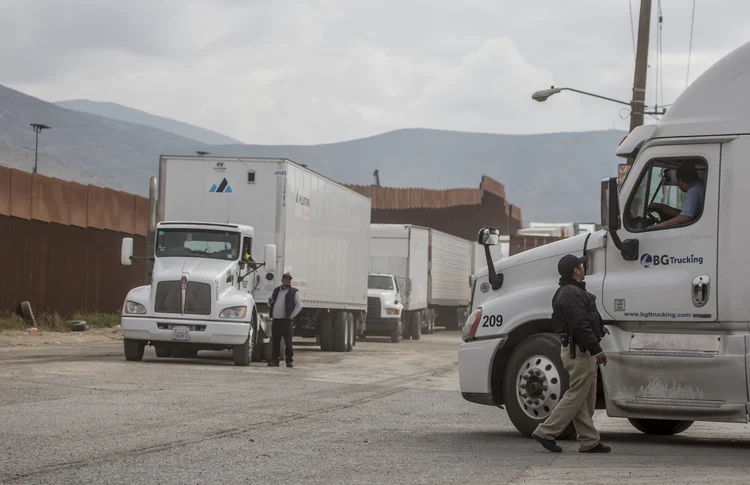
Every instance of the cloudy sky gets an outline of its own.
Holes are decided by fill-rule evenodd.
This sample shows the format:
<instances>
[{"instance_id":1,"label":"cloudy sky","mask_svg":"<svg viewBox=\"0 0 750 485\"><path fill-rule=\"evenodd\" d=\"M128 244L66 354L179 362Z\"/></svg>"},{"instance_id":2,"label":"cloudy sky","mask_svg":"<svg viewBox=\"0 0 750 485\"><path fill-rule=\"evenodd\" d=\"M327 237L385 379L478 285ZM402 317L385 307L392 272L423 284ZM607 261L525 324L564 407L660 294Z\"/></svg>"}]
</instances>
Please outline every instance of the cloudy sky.
<instances>
[{"instance_id":1,"label":"cloudy sky","mask_svg":"<svg viewBox=\"0 0 750 485\"><path fill-rule=\"evenodd\" d=\"M110 101L213 129L248 143L323 143L363 137L406 126L501 133L529 133L628 128L627 107L566 92L538 104L530 99L531 92L551 85L568 86L624 100L631 98L634 56L629 3L637 29L638 0L298 0L0 0L0 83L49 101L81 98ZM714 62L749 39L750 3L745 0L697 0L690 72L691 81ZM647 103L670 103L685 89L692 8L692 0L663 0L663 88L655 89L658 0L654 0Z\"/></svg>"}]
</instances>

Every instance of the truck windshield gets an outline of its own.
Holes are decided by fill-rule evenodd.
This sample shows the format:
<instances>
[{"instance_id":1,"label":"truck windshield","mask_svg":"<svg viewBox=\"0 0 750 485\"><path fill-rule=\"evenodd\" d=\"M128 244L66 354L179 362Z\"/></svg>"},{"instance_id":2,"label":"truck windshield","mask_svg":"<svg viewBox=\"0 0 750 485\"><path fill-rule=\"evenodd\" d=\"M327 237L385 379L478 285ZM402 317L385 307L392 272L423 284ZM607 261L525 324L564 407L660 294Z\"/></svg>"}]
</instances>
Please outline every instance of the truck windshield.
<instances>
[{"instance_id":1,"label":"truck windshield","mask_svg":"<svg viewBox=\"0 0 750 485\"><path fill-rule=\"evenodd\" d=\"M211 230L165 229L160 229L157 234L156 257L196 257L226 260L234 260L239 258L240 244L240 234L235 232Z\"/></svg>"},{"instance_id":2,"label":"truck windshield","mask_svg":"<svg viewBox=\"0 0 750 485\"><path fill-rule=\"evenodd\" d=\"M393 282L392 278L388 276L380 276L370 275L368 279L368 289L389 290L394 290Z\"/></svg>"}]
</instances>

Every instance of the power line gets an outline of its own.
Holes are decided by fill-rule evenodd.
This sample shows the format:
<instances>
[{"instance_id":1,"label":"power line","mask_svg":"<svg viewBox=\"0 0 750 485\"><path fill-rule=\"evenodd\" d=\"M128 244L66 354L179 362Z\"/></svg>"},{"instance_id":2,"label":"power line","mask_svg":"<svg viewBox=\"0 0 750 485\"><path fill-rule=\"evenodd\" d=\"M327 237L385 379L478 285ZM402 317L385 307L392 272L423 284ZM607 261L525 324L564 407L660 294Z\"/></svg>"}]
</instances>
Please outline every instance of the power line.
<instances>
[{"instance_id":1,"label":"power line","mask_svg":"<svg viewBox=\"0 0 750 485\"><path fill-rule=\"evenodd\" d=\"M687 67L686 82L686 89L689 84L689 78L691 59L692 48L693 38L694 25L695 21L695 16L696 0L693 0L692 16L690 33L689 50Z\"/></svg>"}]
</instances>

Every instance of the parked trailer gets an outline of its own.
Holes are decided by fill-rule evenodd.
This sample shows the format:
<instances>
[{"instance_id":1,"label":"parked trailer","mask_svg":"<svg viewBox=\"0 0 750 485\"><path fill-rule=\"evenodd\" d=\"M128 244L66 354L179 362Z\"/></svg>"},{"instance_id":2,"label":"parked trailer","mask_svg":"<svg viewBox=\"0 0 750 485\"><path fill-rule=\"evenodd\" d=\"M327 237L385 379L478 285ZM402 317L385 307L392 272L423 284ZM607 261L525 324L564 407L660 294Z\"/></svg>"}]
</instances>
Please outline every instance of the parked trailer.
<instances>
[{"instance_id":1,"label":"parked trailer","mask_svg":"<svg viewBox=\"0 0 750 485\"><path fill-rule=\"evenodd\" d=\"M227 348L235 351L235 364L244 365L250 362L239 354L250 352L253 361L260 359L271 335L268 300L284 273L291 272L304 308L295 320L294 335L307 338L318 338L322 351L350 351L355 343L354 336L365 321L369 248L370 200L287 159L164 156L160 158L157 220L164 221L158 225L152 285L131 290L123 309L123 335L131 348L131 357L141 356L146 343L164 349L190 350ZM245 244L256 261L263 259L261 268L256 271L242 261L242 249ZM175 299L176 305L160 305L170 298ZM124 242L123 263L129 259ZM174 239L186 241L175 246ZM199 305L201 312L192 311Z\"/></svg>"},{"instance_id":2,"label":"parked trailer","mask_svg":"<svg viewBox=\"0 0 750 485\"><path fill-rule=\"evenodd\" d=\"M433 333L436 324L452 329L459 329L467 315L470 298L474 243L433 229L409 224L371 224L370 259L371 283L369 291L367 332L389 333L400 322L403 338L419 339L422 333ZM389 287L382 278L391 274L395 279L394 288ZM399 314L399 306L404 307Z\"/></svg>"}]
</instances>

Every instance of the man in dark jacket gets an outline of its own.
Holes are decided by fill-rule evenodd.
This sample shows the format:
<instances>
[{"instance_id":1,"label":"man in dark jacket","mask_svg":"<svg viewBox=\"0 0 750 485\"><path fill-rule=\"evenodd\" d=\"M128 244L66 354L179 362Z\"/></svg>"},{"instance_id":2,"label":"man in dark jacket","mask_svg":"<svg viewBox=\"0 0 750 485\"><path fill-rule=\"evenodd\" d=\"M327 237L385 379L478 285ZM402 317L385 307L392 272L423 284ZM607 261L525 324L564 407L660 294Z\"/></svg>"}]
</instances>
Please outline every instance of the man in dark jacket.
<instances>
[{"instance_id":1,"label":"man in dark jacket","mask_svg":"<svg viewBox=\"0 0 750 485\"><path fill-rule=\"evenodd\" d=\"M271 297L268 302L272 319L272 358L268 363L268 367L279 366L279 362L281 349L281 340L283 336L285 344L285 357L287 367L293 367L293 350L292 346L293 334L293 320L301 310L302 308L298 290L292 287L292 277L289 273L285 273L282 277L282 285L274 289Z\"/></svg>"},{"instance_id":2,"label":"man in dark jacket","mask_svg":"<svg viewBox=\"0 0 750 485\"><path fill-rule=\"evenodd\" d=\"M606 365L607 359L599 344L604 335L610 333L603 325L595 303L594 297L586 291L584 282L587 262L587 256L581 258L568 254L559 260L558 269L560 276L559 287L553 298L553 310L552 321L554 329L562 335L561 358L565 369L569 375L569 388L545 422L537 427L532 436L548 450L554 452L562 452L555 439L573 420L580 444L579 451L583 453L609 453L611 448L601 443L599 434L593 423L593 416L595 408L598 364Z\"/></svg>"}]
</instances>

